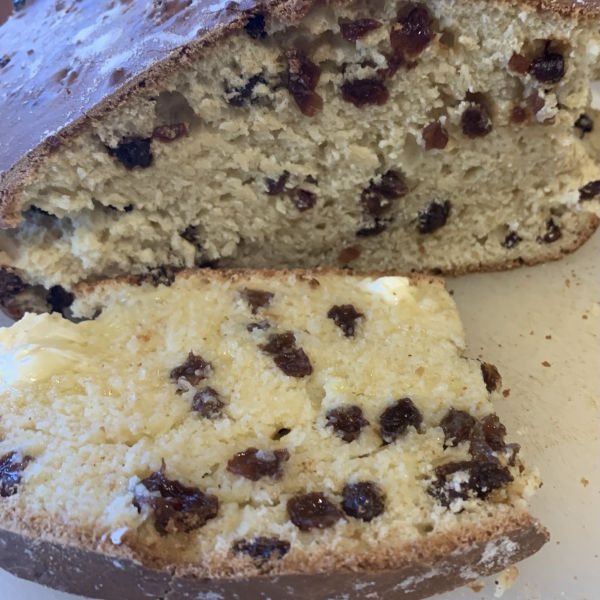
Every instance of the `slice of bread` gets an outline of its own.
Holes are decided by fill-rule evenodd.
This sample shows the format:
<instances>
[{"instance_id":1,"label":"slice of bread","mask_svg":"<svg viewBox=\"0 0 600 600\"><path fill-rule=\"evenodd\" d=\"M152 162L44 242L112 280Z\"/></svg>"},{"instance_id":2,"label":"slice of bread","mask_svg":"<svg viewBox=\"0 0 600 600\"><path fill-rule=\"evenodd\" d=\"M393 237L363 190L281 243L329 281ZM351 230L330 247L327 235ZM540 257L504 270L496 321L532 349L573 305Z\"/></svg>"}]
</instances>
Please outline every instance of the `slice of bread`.
<instances>
[{"instance_id":1,"label":"slice of bread","mask_svg":"<svg viewBox=\"0 0 600 600\"><path fill-rule=\"evenodd\" d=\"M501 570L537 551L547 539L547 531L527 512L528 499L539 486L538 474L521 462L518 444L508 444L490 399L502 386L496 368L465 357L464 332L454 303L440 279L326 271L199 271L181 272L170 286L138 281L116 281L78 286L74 314L94 318L75 324L56 314L30 315L0 333L0 477L0 566L15 574L55 588L99 598L238 599L277 598L315 600L338 598L424 598Z\"/></svg>"},{"instance_id":2,"label":"slice of bread","mask_svg":"<svg viewBox=\"0 0 600 600\"><path fill-rule=\"evenodd\" d=\"M66 287L86 279L144 272L166 266L182 268L216 262L225 267L311 267L326 265L454 273L505 268L557 259L581 245L598 225L599 155L592 143L589 83L597 73L600 51L599 0L426 0L417 6L398 0L316 2L312 0L243 1L179 0L145 2L84 2L74 10L50 0L30 2L0 29L0 54L8 60L0 73L0 218L7 229L0 239L4 265L20 268L25 283Z\"/></svg>"}]
</instances>

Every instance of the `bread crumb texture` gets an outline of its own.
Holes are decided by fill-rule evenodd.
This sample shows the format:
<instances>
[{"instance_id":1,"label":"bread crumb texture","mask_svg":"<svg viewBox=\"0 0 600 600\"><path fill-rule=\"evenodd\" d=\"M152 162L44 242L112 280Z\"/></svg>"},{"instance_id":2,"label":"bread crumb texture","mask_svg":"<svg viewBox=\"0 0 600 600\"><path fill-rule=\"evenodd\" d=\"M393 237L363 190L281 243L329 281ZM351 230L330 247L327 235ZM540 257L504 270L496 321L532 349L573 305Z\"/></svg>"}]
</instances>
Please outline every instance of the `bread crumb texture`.
<instances>
[{"instance_id":1,"label":"bread crumb texture","mask_svg":"<svg viewBox=\"0 0 600 600\"><path fill-rule=\"evenodd\" d=\"M581 244L597 226L598 186L579 191L600 179L597 147L593 149L589 86L600 56L600 34L595 20L578 21L522 4L476 0L424 0L418 9L403 2L377 0L315 6L299 21L288 25L272 16L254 16L244 28L229 34L197 61L165 74L162 83L143 88L142 95L125 102L51 153L18 196L23 218L17 228L3 234L4 261L24 271L28 282L69 287L84 278L142 272L163 265L191 267L216 260L223 267L311 267L324 265L450 272L496 268L557 258Z\"/></svg>"},{"instance_id":2,"label":"bread crumb texture","mask_svg":"<svg viewBox=\"0 0 600 600\"><path fill-rule=\"evenodd\" d=\"M362 569L378 564L394 569L406 547L483 527L495 531L498 525L526 512L528 498L540 484L536 473L522 465L517 446L504 444L504 431L495 416L479 361L464 358L464 334L453 299L436 280L321 274L306 278L289 272L272 278L245 273L220 274L181 274L171 286L109 284L90 291L74 305L80 313L102 311L97 318L75 324L55 314L29 315L0 333L0 451L3 525L12 513L26 516L28 522L53 522L52 535L77 546L81 532L93 540L93 546L110 555L122 547L131 548L146 564L189 563L211 576ZM352 337L330 315L333 307L352 305L357 313ZM271 294L269 302L257 308L249 301L249 289ZM301 350L311 368L309 373L290 372ZM294 340L286 346L280 340L289 331Z\"/></svg>"}]
</instances>

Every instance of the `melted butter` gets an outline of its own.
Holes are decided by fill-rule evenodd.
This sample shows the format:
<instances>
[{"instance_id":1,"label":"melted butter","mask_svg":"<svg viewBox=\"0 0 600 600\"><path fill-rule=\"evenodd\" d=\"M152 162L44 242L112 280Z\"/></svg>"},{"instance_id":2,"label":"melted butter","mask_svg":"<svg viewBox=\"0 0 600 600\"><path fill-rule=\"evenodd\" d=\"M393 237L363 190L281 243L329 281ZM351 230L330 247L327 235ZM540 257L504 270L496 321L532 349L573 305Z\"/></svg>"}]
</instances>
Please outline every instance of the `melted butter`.
<instances>
[{"instance_id":1,"label":"melted butter","mask_svg":"<svg viewBox=\"0 0 600 600\"><path fill-rule=\"evenodd\" d=\"M413 299L409 278L396 276L386 276L373 280L368 278L361 282L360 287L366 291L380 296L388 303L396 305L402 300Z\"/></svg>"},{"instance_id":2,"label":"melted butter","mask_svg":"<svg viewBox=\"0 0 600 600\"><path fill-rule=\"evenodd\" d=\"M82 330L82 324L76 325L56 314L26 314L20 321L11 326L0 330L0 387L20 389L36 384L64 371L89 360L89 345Z\"/></svg>"}]
</instances>

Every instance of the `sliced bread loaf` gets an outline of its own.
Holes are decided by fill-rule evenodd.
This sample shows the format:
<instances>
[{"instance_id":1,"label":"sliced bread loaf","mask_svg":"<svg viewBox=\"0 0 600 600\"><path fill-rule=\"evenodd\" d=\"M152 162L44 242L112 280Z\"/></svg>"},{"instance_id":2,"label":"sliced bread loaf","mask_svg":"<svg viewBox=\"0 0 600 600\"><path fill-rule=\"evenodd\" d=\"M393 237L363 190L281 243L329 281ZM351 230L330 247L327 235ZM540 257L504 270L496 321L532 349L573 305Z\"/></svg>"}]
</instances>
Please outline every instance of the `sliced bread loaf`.
<instances>
[{"instance_id":1,"label":"sliced bread loaf","mask_svg":"<svg viewBox=\"0 0 600 600\"><path fill-rule=\"evenodd\" d=\"M170 286L121 281L79 287L74 313L97 318L76 324L56 315L28 315L11 327L0 330L0 566L19 576L62 590L98 598L238 599L424 598L501 570L540 549L548 533L527 511L527 500L540 484L535 472L521 462L518 445L505 443L506 430L495 415L490 399L502 386L496 368L464 357L464 335L456 307L439 279L323 272L190 271L181 273Z\"/></svg>"},{"instance_id":2,"label":"sliced bread loaf","mask_svg":"<svg viewBox=\"0 0 600 600\"><path fill-rule=\"evenodd\" d=\"M592 145L589 83L597 73L600 51L599 0L427 0L417 5L398 0L320 2L289 0L231 2L200 0L68 4L41 0L18 3L22 8L0 30L0 127L0 218L7 231L0 235L1 263L18 269L25 284L70 287L80 280L217 262L224 267L310 267L328 265L453 273L504 268L556 259L583 243L597 226L600 171L598 152Z\"/></svg>"}]
</instances>

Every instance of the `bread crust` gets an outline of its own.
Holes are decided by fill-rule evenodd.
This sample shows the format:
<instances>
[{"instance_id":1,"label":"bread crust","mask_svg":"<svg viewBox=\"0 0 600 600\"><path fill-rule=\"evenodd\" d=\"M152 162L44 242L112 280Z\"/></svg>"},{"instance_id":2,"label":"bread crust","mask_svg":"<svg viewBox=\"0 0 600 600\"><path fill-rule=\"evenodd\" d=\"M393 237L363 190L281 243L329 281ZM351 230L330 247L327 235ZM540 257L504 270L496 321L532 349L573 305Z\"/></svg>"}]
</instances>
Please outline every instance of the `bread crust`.
<instances>
[{"instance_id":1,"label":"bread crust","mask_svg":"<svg viewBox=\"0 0 600 600\"><path fill-rule=\"evenodd\" d=\"M230 557L222 557L220 567L197 564L178 564L143 554L143 549L128 545L127 537L117 546L82 529L62 527L48 519L25 517L20 510L7 510L0 520L0 566L15 575L61 591L109 600L120 596L129 600L156 599L182 600L192 598L207 598L259 600L265 597L305 600L326 600L344 593L349 600L364 598L365 588L379 598L417 600L464 585L478 578L498 572L538 551L549 539L548 532L524 510L506 506L499 516L489 519L476 528L462 528L443 535L433 535L415 542L381 550L364 560L353 563L348 557L329 552L316 553L296 560L275 561L261 573L249 559L233 562Z\"/></svg>"},{"instance_id":2,"label":"bread crust","mask_svg":"<svg viewBox=\"0 0 600 600\"><path fill-rule=\"evenodd\" d=\"M110 9L102 2L87 2L68 7L66 3L55 4L54 0L37 0L13 16L0 30L0 55L10 59L0 75L0 129L5 132L0 143L0 228L13 228L21 221L21 214L18 196L48 155L91 127L92 123L129 100L158 89L169 73L180 66L188 66L226 35L244 26L252 12L272 13L286 22L298 21L318 0L243 0L239 2L203 0L172 0L163 3L115 2ZM506 5L518 5L580 21L599 19L600 0L495 0ZM325 0L332 3L346 3L350 0ZM124 33L115 37L115 30Z\"/></svg>"},{"instance_id":3,"label":"bread crust","mask_svg":"<svg viewBox=\"0 0 600 600\"><path fill-rule=\"evenodd\" d=\"M411 280L411 285L416 285L420 282L437 285L445 287L445 281L435 274L419 273L402 273L397 271L385 270L354 271L350 269L341 269L334 267L321 267L313 269L252 269L248 268L230 269L212 269L208 268L184 269L174 274L173 281L193 278L235 282L250 279L254 277L266 280L271 279L283 280L292 276L311 285L315 278L322 276L382 277L387 276L397 276L406 277ZM101 294L129 285L140 285L146 282L152 283L152 277L133 275L125 275L116 278L96 281L84 281L75 285L73 291L78 298L87 297L93 294Z\"/></svg>"},{"instance_id":4,"label":"bread crust","mask_svg":"<svg viewBox=\"0 0 600 600\"><path fill-rule=\"evenodd\" d=\"M549 252L537 254L534 258L519 258L500 261L492 263L481 263L470 265L468 267L444 270L440 273L436 272L432 274L442 275L448 277L456 277L470 273L496 272L515 269L524 266L534 266L549 262L560 260L566 256L573 253L586 243L595 232L600 224L600 218L592 213L588 213L586 221L574 239L569 243L554 250L551 246L546 246Z\"/></svg>"}]
</instances>

